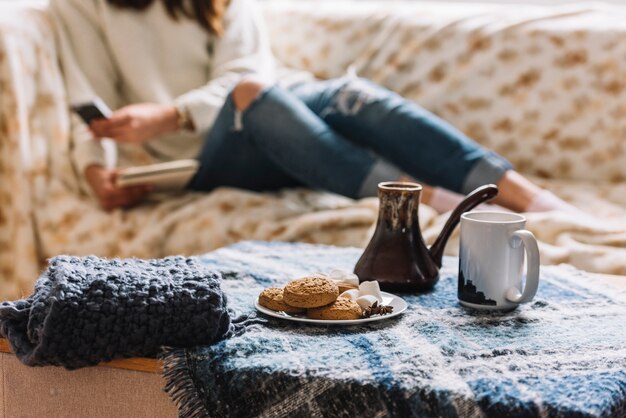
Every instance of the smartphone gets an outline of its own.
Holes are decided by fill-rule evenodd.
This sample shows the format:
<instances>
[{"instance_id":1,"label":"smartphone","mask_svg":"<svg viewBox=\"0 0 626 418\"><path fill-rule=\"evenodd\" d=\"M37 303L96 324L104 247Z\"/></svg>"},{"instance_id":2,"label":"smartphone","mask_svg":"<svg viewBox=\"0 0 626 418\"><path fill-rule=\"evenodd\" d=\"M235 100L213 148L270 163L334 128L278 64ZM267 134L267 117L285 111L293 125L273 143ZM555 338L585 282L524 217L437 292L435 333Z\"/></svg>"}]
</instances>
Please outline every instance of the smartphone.
<instances>
[{"instance_id":1,"label":"smartphone","mask_svg":"<svg viewBox=\"0 0 626 418\"><path fill-rule=\"evenodd\" d=\"M70 106L72 110L78 114L84 122L88 125L94 120L99 119L105 119L109 117L112 113L105 103L99 98L96 98L89 102L74 104Z\"/></svg>"}]
</instances>

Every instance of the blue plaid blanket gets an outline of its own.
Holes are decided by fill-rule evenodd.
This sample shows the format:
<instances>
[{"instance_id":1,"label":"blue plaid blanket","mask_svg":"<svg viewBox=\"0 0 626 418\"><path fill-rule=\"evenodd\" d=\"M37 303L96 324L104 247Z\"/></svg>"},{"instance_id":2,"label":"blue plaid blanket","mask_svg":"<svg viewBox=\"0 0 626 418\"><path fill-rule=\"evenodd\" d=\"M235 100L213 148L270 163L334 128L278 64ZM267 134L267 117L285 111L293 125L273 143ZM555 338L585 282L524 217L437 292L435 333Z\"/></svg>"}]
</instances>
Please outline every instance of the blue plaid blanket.
<instances>
[{"instance_id":1,"label":"blue plaid blanket","mask_svg":"<svg viewBox=\"0 0 626 418\"><path fill-rule=\"evenodd\" d=\"M411 307L400 317L357 327L313 326L272 319L250 326L242 335L208 346L168 352L165 358L167 390L178 404L181 416L247 417L252 416L291 417L602 417L626 417L626 297L619 290L595 285L582 273L568 267L547 267L542 269L542 280L536 299L513 312L503 315L475 313L463 309L457 302L457 259L445 259L440 281L433 292L419 295L403 295ZM241 314L254 312L253 304L262 288L284 283L303 274L335 268L351 269L360 254L358 249L295 244L246 242L208 254L200 261L221 272L224 278L222 286L231 307Z\"/></svg>"}]
</instances>

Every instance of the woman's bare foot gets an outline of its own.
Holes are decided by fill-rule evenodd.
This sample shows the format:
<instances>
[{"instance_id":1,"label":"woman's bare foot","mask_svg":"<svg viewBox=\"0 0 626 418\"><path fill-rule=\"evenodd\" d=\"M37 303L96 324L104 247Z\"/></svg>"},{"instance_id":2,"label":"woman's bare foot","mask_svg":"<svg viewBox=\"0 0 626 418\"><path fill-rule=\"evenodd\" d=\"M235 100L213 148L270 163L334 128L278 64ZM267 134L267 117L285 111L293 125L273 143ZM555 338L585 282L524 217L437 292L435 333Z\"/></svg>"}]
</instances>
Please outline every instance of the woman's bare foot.
<instances>
[{"instance_id":1,"label":"woman's bare foot","mask_svg":"<svg viewBox=\"0 0 626 418\"><path fill-rule=\"evenodd\" d=\"M499 206L481 205L482 209L500 210L504 208L517 212L538 212L556 210L571 212L580 212L580 210L548 191L534 184L517 172L511 170L506 172L498 184L499 194L491 203ZM423 185L422 202L432 207L440 213L445 213L455 208L463 199L462 195L439 188ZM409 177L402 177L400 181L415 181Z\"/></svg>"},{"instance_id":2,"label":"woman's bare foot","mask_svg":"<svg viewBox=\"0 0 626 418\"><path fill-rule=\"evenodd\" d=\"M432 188L427 186L423 189L429 191L429 192L422 201L440 213L445 213L454 209L464 200L466 196L456 193L438 187ZM485 211L508 211L508 209L498 205L487 203L483 203L476 208Z\"/></svg>"},{"instance_id":3,"label":"woman's bare foot","mask_svg":"<svg viewBox=\"0 0 626 418\"><path fill-rule=\"evenodd\" d=\"M434 209L439 213L446 213L456 208L466 196L437 187L432 187L422 183L422 203L426 204ZM499 206L487 204L483 204L478 207L484 210L506 210ZM403 176L398 180L405 182L415 182L415 180L407 176Z\"/></svg>"},{"instance_id":4,"label":"woman's bare foot","mask_svg":"<svg viewBox=\"0 0 626 418\"><path fill-rule=\"evenodd\" d=\"M542 212L554 210L569 212L581 212L579 209L564 201L549 191L541 188L513 170L508 170L498 183L499 193L493 202L500 205L517 212Z\"/></svg>"},{"instance_id":5,"label":"woman's bare foot","mask_svg":"<svg viewBox=\"0 0 626 418\"><path fill-rule=\"evenodd\" d=\"M529 207L531 203L543 190L538 186L528 180L520 174L512 170L508 170L503 176L497 184L499 191L498 196L492 201L495 203L510 209L516 212L524 212Z\"/></svg>"}]
</instances>

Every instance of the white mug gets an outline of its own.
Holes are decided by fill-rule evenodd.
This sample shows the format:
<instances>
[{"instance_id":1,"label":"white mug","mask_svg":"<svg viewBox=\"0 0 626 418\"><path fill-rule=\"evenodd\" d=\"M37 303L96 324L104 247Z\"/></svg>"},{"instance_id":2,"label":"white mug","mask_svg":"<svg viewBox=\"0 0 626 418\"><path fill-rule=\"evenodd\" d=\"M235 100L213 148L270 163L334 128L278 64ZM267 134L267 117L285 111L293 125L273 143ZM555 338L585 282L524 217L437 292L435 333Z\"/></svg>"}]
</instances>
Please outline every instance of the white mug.
<instances>
[{"instance_id":1,"label":"white mug","mask_svg":"<svg viewBox=\"0 0 626 418\"><path fill-rule=\"evenodd\" d=\"M537 242L533 234L525 228L526 219L518 214L503 212L486 212L477 211L464 213L461 217L458 293L460 303L470 308L488 310L513 310L520 304L532 300L538 288L540 259ZM524 247L527 255L526 282L522 290Z\"/></svg>"}]
</instances>

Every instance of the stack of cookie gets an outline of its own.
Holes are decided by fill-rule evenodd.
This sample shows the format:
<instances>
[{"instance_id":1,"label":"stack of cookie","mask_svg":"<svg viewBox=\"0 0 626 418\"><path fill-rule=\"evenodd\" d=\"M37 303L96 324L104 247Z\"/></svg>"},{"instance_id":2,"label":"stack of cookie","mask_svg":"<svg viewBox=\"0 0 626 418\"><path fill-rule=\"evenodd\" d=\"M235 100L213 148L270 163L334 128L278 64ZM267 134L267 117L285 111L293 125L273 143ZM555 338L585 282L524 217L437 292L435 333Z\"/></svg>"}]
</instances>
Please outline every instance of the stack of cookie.
<instances>
[{"instance_id":1,"label":"stack of cookie","mask_svg":"<svg viewBox=\"0 0 626 418\"><path fill-rule=\"evenodd\" d=\"M291 314L306 314L307 318L326 320L351 320L363 318L363 311L360 305L351 299L339 296L343 291L356 288L353 284L340 282L338 283L323 274L314 274L290 282L283 288L269 288L262 291L259 297L259 305L275 311L280 311Z\"/></svg>"}]
</instances>

